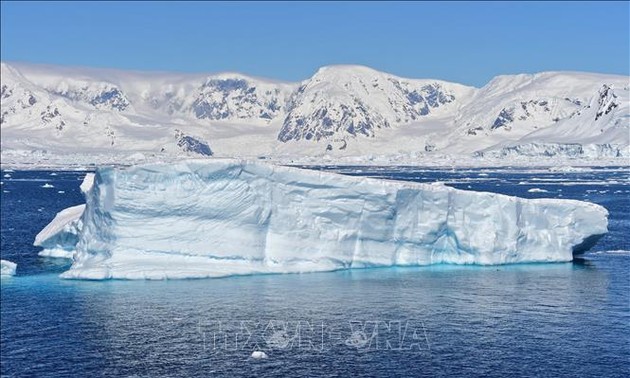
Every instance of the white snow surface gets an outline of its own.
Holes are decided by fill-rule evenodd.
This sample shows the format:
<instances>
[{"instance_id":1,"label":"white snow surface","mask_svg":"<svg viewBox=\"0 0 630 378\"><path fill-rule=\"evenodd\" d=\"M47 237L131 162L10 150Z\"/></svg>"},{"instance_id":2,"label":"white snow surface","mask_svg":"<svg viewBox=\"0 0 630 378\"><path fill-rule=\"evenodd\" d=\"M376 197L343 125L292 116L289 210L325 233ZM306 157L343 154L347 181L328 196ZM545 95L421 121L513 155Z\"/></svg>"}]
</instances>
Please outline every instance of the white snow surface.
<instances>
[{"instance_id":1,"label":"white snow surface","mask_svg":"<svg viewBox=\"0 0 630 378\"><path fill-rule=\"evenodd\" d=\"M6 260L0 260L0 276L14 276L16 272L17 264L14 263Z\"/></svg>"},{"instance_id":2,"label":"white snow surface","mask_svg":"<svg viewBox=\"0 0 630 378\"><path fill-rule=\"evenodd\" d=\"M493 264L571 261L574 248L588 248L596 238L591 236L607 233L607 211L599 205L571 200L545 199L525 199L490 193L457 190L446 186L381 180L230 159L190 160L173 164L150 164L124 168L107 167L96 170L93 187L86 195L86 207L81 219L82 225L72 267L61 277L85 279L144 279L195 278L268 273L291 273L399 265L406 266L444 263L463 264ZM75 208L67 219L76 217L80 208Z\"/></svg>"},{"instance_id":3,"label":"white snow surface","mask_svg":"<svg viewBox=\"0 0 630 378\"><path fill-rule=\"evenodd\" d=\"M2 62L1 162L4 167L82 167L106 164L131 164L184 159L204 155L249 159L263 158L279 163L323 164L448 165L630 165L630 82L627 76L577 72L553 72L497 76L481 89L434 79L408 79L356 65L324 66L303 82L286 83L233 73L204 74L149 73Z\"/></svg>"}]
</instances>

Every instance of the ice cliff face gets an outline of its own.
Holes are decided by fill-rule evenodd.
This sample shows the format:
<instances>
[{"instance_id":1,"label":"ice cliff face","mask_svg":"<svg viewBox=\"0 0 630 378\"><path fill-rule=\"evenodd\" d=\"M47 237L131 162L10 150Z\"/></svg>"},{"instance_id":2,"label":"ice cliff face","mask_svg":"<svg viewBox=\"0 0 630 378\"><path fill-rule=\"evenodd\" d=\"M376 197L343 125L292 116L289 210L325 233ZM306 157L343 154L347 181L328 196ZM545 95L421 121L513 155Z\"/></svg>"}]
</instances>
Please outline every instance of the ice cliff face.
<instances>
[{"instance_id":1,"label":"ice cliff face","mask_svg":"<svg viewBox=\"0 0 630 378\"><path fill-rule=\"evenodd\" d=\"M170 165L162 164L120 168L101 168L96 173L93 187L88 194L73 265L62 277L92 279L149 279L228 276L241 274L306 272L378 266L439 264L498 264L528 262L571 261L573 251L589 248L601 234L607 232L607 210L595 204L569 200L542 199L530 200L489 193L462 191L439 185L394 182L233 160L192 161Z\"/></svg>"}]
</instances>

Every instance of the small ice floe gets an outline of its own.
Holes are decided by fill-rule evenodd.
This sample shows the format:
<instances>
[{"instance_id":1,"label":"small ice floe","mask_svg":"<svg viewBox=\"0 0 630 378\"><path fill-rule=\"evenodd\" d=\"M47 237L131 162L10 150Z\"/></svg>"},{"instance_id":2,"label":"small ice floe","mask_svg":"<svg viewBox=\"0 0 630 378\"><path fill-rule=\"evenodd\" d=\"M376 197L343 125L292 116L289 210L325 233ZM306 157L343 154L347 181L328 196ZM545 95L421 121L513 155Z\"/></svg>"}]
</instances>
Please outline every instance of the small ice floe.
<instances>
[{"instance_id":1,"label":"small ice floe","mask_svg":"<svg viewBox=\"0 0 630 378\"><path fill-rule=\"evenodd\" d=\"M66 192L62 190L59 190L58 192L59 194L63 194Z\"/></svg>"},{"instance_id":2,"label":"small ice floe","mask_svg":"<svg viewBox=\"0 0 630 378\"><path fill-rule=\"evenodd\" d=\"M54 188L54 185L47 183L46 183L40 187L44 188Z\"/></svg>"},{"instance_id":3,"label":"small ice floe","mask_svg":"<svg viewBox=\"0 0 630 378\"><path fill-rule=\"evenodd\" d=\"M4 178L11 178L11 175L7 173L7 174L4 175Z\"/></svg>"},{"instance_id":4,"label":"small ice floe","mask_svg":"<svg viewBox=\"0 0 630 378\"><path fill-rule=\"evenodd\" d=\"M14 276L16 272L17 263L16 265L15 263L5 260L0 260L0 276L5 277Z\"/></svg>"},{"instance_id":5,"label":"small ice floe","mask_svg":"<svg viewBox=\"0 0 630 378\"><path fill-rule=\"evenodd\" d=\"M532 188L527 191L530 193L547 193L548 191L544 189L536 188Z\"/></svg>"},{"instance_id":6,"label":"small ice floe","mask_svg":"<svg viewBox=\"0 0 630 378\"><path fill-rule=\"evenodd\" d=\"M268 356L265 352L261 351L255 351L251 353L251 358L256 359L267 359L268 357Z\"/></svg>"},{"instance_id":7,"label":"small ice floe","mask_svg":"<svg viewBox=\"0 0 630 378\"><path fill-rule=\"evenodd\" d=\"M50 176L54 176L58 175L54 172L50 173Z\"/></svg>"}]
</instances>

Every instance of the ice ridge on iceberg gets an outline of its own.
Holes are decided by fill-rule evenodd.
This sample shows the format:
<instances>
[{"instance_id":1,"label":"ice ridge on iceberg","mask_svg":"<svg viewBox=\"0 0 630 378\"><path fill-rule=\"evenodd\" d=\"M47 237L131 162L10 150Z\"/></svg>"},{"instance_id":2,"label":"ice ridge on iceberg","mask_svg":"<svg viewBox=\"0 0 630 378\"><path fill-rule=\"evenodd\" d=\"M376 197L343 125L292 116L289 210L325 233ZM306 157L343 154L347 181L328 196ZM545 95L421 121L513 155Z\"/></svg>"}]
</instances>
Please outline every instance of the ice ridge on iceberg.
<instances>
[{"instance_id":1,"label":"ice ridge on iceberg","mask_svg":"<svg viewBox=\"0 0 630 378\"><path fill-rule=\"evenodd\" d=\"M50 223L36 235L33 245L44 248L38 255L48 257L71 258L78 242L79 238L79 234L82 229L82 217L86 204L82 204L61 210ZM81 191L85 194L91 189L93 183L94 173L87 173L80 186Z\"/></svg>"},{"instance_id":2,"label":"ice ridge on iceberg","mask_svg":"<svg viewBox=\"0 0 630 378\"><path fill-rule=\"evenodd\" d=\"M493 264L571 261L575 250L589 248L607 229L607 210L598 205L574 200L544 199L525 199L497 194L458 190L446 186L382 180L243 161L214 159L185 161L174 164L155 164L123 168L100 168L95 174L93 187L86 193L86 203L72 267L61 277L89 279L148 279L216 277L245 274L307 272L379 266L439 264Z\"/></svg>"}]
</instances>

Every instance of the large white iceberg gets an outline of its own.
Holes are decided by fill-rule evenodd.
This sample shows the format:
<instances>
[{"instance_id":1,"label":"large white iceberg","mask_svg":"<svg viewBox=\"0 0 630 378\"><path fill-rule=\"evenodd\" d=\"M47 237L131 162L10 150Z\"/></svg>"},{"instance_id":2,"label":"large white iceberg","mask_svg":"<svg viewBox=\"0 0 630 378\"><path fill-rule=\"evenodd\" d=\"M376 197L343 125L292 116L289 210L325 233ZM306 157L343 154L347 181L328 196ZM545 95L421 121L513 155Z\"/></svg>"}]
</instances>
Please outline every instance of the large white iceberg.
<instances>
[{"instance_id":1,"label":"large white iceberg","mask_svg":"<svg viewBox=\"0 0 630 378\"><path fill-rule=\"evenodd\" d=\"M572 261L574 251L588 249L607 229L607 211L599 205L571 200L543 199L525 199L490 193L457 190L446 186L381 180L235 160L193 160L174 164L157 164L123 168L101 168L96 173L93 187L86 194L87 205L81 217L82 224L72 267L61 277L92 279L145 279L213 277L261 273L311 272L364 267L449 263L460 264L493 264Z\"/></svg>"},{"instance_id":2,"label":"large white iceberg","mask_svg":"<svg viewBox=\"0 0 630 378\"><path fill-rule=\"evenodd\" d=\"M123 168L101 168L95 174L93 187L86 192L86 210L75 207L62 211L38 237L42 246L47 240L53 245L76 243L73 266L61 276L68 278L103 279L145 279L217 277L242 274L306 272L381 266L440 264L505 264L509 263L571 261L574 252L587 249L607 230L607 211L601 206L581 201L548 199L524 199L497 194L457 190L446 186L381 180L235 160L193 160L174 164L157 164ZM76 238L59 242L71 227Z\"/></svg>"}]
</instances>

